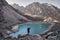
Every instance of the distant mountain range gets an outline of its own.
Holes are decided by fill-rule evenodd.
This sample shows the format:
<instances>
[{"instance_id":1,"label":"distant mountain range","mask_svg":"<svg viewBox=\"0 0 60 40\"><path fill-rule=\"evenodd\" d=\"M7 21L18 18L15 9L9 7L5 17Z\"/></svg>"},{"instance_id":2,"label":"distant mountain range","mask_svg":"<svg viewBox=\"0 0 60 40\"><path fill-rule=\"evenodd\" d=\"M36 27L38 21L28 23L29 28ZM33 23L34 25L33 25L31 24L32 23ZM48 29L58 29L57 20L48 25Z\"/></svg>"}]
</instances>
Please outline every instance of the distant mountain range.
<instances>
[{"instance_id":1,"label":"distant mountain range","mask_svg":"<svg viewBox=\"0 0 60 40\"><path fill-rule=\"evenodd\" d=\"M19 6L19 5L15 3L11 6L18 10L21 10L19 11L26 13L24 12L28 12L28 10L23 6Z\"/></svg>"},{"instance_id":2,"label":"distant mountain range","mask_svg":"<svg viewBox=\"0 0 60 40\"><path fill-rule=\"evenodd\" d=\"M30 17L30 15L43 18L46 19L43 21L49 21L60 22L60 9L51 4L45 3L40 4L39 2L34 2L30 4L25 7L21 6L20 6L17 4L13 4L12 6L16 9L22 11L24 13L26 14L24 15L29 15Z\"/></svg>"}]
</instances>

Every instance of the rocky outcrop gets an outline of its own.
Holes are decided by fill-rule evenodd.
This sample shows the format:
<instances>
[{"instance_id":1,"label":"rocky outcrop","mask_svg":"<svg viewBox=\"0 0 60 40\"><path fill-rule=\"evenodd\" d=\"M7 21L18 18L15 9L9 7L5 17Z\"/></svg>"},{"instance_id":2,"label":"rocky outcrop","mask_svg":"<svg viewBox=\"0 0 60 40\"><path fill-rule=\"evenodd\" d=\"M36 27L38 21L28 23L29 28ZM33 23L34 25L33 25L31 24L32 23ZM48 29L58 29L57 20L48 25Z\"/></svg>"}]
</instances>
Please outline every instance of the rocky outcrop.
<instances>
[{"instance_id":1,"label":"rocky outcrop","mask_svg":"<svg viewBox=\"0 0 60 40\"><path fill-rule=\"evenodd\" d=\"M60 23L55 23L55 24L50 30L43 34L40 34L40 35L49 40L60 40Z\"/></svg>"},{"instance_id":2,"label":"rocky outcrop","mask_svg":"<svg viewBox=\"0 0 60 40\"><path fill-rule=\"evenodd\" d=\"M19 39L17 40L44 40L46 38L43 38L39 35L35 34L37 35L26 35L19 37Z\"/></svg>"}]
</instances>

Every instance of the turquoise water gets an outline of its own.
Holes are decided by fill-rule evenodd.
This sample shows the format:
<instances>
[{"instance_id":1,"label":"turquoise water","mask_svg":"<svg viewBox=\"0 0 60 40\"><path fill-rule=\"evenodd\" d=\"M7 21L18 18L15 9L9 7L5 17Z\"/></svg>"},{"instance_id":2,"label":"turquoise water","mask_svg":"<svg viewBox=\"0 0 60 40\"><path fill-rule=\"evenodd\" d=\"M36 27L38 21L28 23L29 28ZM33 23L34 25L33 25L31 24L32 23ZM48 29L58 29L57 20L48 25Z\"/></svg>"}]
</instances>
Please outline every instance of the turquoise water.
<instances>
[{"instance_id":1,"label":"turquoise water","mask_svg":"<svg viewBox=\"0 0 60 40\"><path fill-rule=\"evenodd\" d=\"M48 27L52 24L41 23L43 24L39 23L41 24L32 24L31 23L27 24L19 25L18 32L10 34L10 36L16 37L17 36L20 34L22 35L27 34L27 28L30 28L30 34L40 34L46 30L48 29Z\"/></svg>"}]
</instances>

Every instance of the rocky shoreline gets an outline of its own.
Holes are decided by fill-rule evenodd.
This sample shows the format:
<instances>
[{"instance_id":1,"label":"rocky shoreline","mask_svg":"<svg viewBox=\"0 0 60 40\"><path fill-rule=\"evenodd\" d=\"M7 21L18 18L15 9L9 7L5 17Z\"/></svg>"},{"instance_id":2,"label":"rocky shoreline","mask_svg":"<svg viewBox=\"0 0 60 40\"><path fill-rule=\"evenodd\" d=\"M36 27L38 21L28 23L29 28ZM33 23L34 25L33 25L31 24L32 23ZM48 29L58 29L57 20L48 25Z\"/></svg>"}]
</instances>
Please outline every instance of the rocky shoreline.
<instances>
[{"instance_id":1,"label":"rocky shoreline","mask_svg":"<svg viewBox=\"0 0 60 40\"><path fill-rule=\"evenodd\" d=\"M55 23L53 27L48 31L42 34L38 34L30 35L29 34L23 35L19 35L18 38L13 38L9 36L8 37L4 37L4 35L2 36L1 32L0 35L0 39L3 40L1 39L6 40L60 40L60 23Z\"/></svg>"}]
</instances>

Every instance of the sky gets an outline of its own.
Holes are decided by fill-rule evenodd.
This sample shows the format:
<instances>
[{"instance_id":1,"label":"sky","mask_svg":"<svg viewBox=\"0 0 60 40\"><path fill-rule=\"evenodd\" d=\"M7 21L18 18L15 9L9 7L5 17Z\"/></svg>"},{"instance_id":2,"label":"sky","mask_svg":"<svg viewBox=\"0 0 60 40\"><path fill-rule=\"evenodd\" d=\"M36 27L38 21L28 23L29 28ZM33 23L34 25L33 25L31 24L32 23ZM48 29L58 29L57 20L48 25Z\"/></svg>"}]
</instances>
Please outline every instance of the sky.
<instances>
[{"instance_id":1,"label":"sky","mask_svg":"<svg viewBox=\"0 0 60 40\"><path fill-rule=\"evenodd\" d=\"M60 8L60 0L6 0L9 4L13 4L16 3L20 5L21 6L27 6L27 5L32 3L35 2L43 3L47 3L52 4L57 7Z\"/></svg>"}]
</instances>

